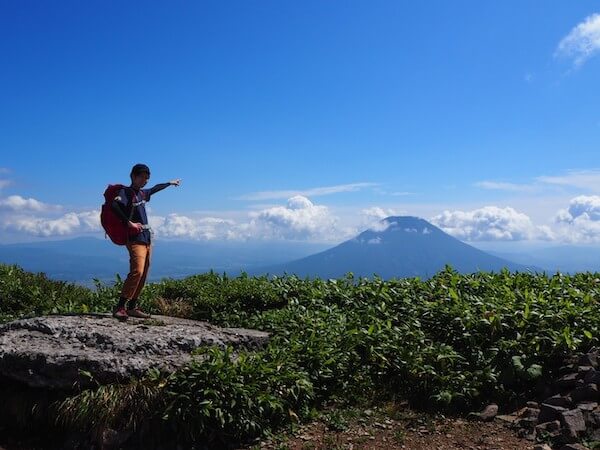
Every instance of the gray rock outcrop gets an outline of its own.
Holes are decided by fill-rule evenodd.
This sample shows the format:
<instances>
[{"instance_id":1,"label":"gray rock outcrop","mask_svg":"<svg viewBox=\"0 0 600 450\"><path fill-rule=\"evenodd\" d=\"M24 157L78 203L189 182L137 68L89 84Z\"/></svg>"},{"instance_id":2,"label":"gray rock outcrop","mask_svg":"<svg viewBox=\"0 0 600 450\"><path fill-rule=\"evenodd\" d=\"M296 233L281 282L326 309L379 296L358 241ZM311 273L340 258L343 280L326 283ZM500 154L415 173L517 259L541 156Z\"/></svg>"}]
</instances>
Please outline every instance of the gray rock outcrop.
<instances>
[{"instance_id":1,"label":"gray rock outcrop","mask_svg":"<svg viewBox=\"0 0 600 450\"><path fill-rule=\"evenodd\" d=\"M140 377L153 368L166 372L172 372L192 359L191 352L200 347L210 345L256 348L263 346L268 340L268 333L238 328L221 328L202 322L163 316L156 316L148 320L130 319L126 322L120 322L108 315L54 315L14 321L0 326L0 375L33 387L68 390L76 385L85 386L94 382L82 372L89 372L97 382L102 384L127 380L132 377Z\"/></svg>"},{"instance_id":2,"label":"gray rock outcrop","mask_svg":"<svg viewBox=\"0 0 600 450\"><path fill-rule=\"evenodd\" d=\"M552 444L552 448L563 450L581 450L589 448L577 441L600 442L600 394L598 387L600 380L600 350L593 348L584 354L570 356L559 370L559 377L553 380L551 384L550 395L541 397L541 402L528 402L526 406L510 415L497 417L518 430L519 435L533 441L540 440Z\"/></svg>"}]
</instances>

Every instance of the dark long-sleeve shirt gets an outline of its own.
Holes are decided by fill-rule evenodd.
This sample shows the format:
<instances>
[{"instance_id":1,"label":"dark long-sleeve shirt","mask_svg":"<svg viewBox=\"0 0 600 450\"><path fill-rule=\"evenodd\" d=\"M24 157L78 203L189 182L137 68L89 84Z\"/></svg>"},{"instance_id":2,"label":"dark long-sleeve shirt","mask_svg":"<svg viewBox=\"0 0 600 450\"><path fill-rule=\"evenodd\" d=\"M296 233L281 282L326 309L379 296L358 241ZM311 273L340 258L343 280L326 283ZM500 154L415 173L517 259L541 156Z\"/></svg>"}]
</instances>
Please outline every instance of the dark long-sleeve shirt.
<instances>
[{"instance_id":1,"label":"dark long-sleeve shirt","mask_svg":"<svg viewBox=\"0 0 600 450\"><path fill-rule=\"evenodd\" d=\"M137 190L132 187L124 188L120 190L118 195L112 203L112 209L121 219L126 226L129 220L135 223L140 223L146 226L148 225L148 219L145 208L145 203L150 201L152 195L170 186L170 183L162 183L156 185L149 189L141 189ZM147 226L142 232L135 236L130 237L130 242L139 242L147 244L151 244L151 232Z\"/></svg>"}]
</instances>

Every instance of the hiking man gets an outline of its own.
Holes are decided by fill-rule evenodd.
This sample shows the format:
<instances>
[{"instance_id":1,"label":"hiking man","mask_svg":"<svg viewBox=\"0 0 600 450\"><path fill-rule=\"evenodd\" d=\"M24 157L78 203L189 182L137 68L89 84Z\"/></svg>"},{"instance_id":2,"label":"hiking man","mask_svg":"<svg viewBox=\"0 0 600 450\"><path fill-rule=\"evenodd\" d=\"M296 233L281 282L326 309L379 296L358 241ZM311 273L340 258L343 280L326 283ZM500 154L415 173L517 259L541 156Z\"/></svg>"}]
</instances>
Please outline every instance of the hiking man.
<instances>
[{"instance_id":1,"label":"hiking man","mask_svg":"<svg viewBox=\"0 0 600 450\"><path fill-rule=\"evenodd\" d=\"M180 179L176 179L166 183L158 184L149 189L143 189L150 177L149 167L143 164L135 164L130 173L131 183L130 187L122 188L112 203L112 209L128 229L128 239L126 245L129 253L130 263L130 271L124 283L119 300L113 311L113 316L120 320L125 320L129 317L144 318L150 318L150 315L141 311L137 304L139 296L145 283L149 269L152 250L151 239L151 230L149 226L145 207L145 203L151 200L152 195L172 185L180 186Z\"/></svg>"}]
</instances>

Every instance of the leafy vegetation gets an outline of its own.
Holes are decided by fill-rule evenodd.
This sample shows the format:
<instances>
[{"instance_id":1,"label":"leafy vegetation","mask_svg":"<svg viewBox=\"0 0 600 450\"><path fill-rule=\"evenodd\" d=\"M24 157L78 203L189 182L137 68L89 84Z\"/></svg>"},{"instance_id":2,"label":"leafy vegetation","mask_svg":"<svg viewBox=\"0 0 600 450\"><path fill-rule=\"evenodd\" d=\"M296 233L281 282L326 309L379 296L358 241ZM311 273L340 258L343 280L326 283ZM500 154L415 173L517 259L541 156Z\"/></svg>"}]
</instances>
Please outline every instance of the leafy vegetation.
<instances>
[{"instance_id":1,"label":"leafy vegetation","mask_svg":"<svg viewBox=\"0 0 600 450\"><path fill-rule=\"evenodd\" d=\"M262 350L235 354L231 349L211 348L200 350L197 360L167 378L155 373L124 386L110 386L79 393L60 406L61 424L96 431L104 426L139 428L152 421L152 432L190 442L206 439L222 442L238 442L258 437L273 429L308 418L318 409L334 401L353 405L400 398L436 407L471 408L491 399L506 403L525 397L547 373L551 373L565 354L598 345L600 333L600 279L597 274L553 275L508 272L461 275L448 268L430 279L354 279L351 274L341 280L300 279L293 276L278 278L231 277L210 273L152 284L145 289L142 305L156 313L170 313L223 325L255 328L271 332L271 342ZM119 292L120 279L112 286L98 285L95 291L50 281L41 275L28 274L15 267L0 266L0 314L4 320L33 313L108 311Z\"/></svg>"},{"instance_id":2,"label":"leafy vegetation","mask_svg":"<svg viewBox=\"0 0 600 450\"><path fill-rule=\"evenodd\" d=\"M25 316L52 313L85 312L96 310L103 310L109 307L106 298L103 304L97 294L88 289L65 282L49 280L43 273L35 274L27 272L18 267L0 264L0 323L6 321Z\"/></svg>"}]
</instances>

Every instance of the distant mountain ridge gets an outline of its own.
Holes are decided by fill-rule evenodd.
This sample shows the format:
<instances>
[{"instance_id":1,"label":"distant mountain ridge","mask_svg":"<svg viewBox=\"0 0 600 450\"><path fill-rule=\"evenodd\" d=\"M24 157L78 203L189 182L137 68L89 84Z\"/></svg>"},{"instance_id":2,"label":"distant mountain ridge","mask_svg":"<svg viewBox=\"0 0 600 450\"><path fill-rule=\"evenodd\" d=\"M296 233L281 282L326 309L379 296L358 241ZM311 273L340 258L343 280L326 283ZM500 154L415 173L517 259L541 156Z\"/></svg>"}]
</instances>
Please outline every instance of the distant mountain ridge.
<instances>
[{"instance_id":1,"label":"distant mountain ridge","mask_svg":"<svg viewBox=\"0 0 600 450\"><path fill-rule=\"evenodd\" d=\"M302 257L327 248L324 244L284 242L275 243L255 242L224 242L174 241L156 240L149 280L154 281L167 277L177 278L210 271L226 272L234 276L249 268L279 263ZM109 240L90 237L81 237L67 240L36 242L0 245L0 264L16 264L31 272L44 272L51 278L59 280L72 281L91 286L94 277L109 282L114 281L117 272L123 277L127 274L129 267L127 251L123 248L115 245Z\"/></svg>"},{"instance_id":2,"label":"distant mountain ridge","mask_svg":"<svg viewBox=\"0 0 600 450\"><path fill-rule=\"evenodd\" d=\"M397 277L429 277L441 270L448 264L461 273L469 273L479 271L499 271L505 267L512 271L526 271L534 268L512 262L477 249L449 235L434 225L421 218L409 216L392 216L378 222L375 226L332 248L291 262L262 268L252 272L253 274L268 273L273 275L294 274L304 277L338 278L351 271L355 276L371 277L376 274L385 279Z\"/></svg>"},{"instance_id":3,"label":"distant mountain ridge","mask_svg":"<svg viewBox=\"0 0 600 450\"><path fill-rule=\"evenodd\" d=\"M596 273L600 272L600 248L597 244L593 245L566 245L562 244L549 247L529 249L524 249L519 252L515 251L511 252L500 252L487 250L490 254L513 261L520 264L533 265L538 267L542 267L549 273L555 273L557 272L566 273L592 272Z\"/></svg>"}]
</instances>

